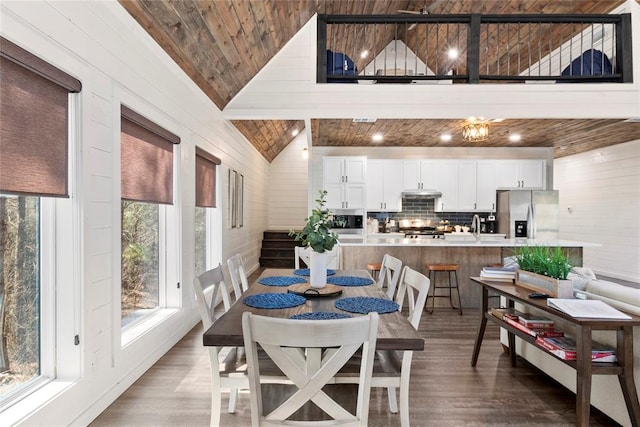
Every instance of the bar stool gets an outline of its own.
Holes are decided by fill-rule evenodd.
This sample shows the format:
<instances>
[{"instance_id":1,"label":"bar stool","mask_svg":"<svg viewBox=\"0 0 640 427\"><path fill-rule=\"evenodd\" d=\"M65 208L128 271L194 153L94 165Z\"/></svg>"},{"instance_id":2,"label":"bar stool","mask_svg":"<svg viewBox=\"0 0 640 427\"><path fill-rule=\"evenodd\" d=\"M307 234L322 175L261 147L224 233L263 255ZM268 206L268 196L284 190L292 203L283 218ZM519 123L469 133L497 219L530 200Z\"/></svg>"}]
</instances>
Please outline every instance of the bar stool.
<instances>
[{"instance_id":1,"label":"bar stool","mask_svg":"<svg viewBox=\"0 0 640 427\"><path fill-rule=\"evenodd\" d=\"M375 282L377 279L377 277L382 267L382 263L371 263L367 264L367 269L370 273Z\"/></svg>"},{"instance_id":2,"label":"bar stool","mask_svg":"<svg viewBox=\"0 0 640 427\"><path fill-rule=\"evenodd\" d=\"M450 304L453 309L456 309L453 303L452 294L452 289L456 290L458 298L458 309L461 315L463 314L457 276L458 264L428 264L424 266L428 272L428 276L431 281L433 292L431 296L432 298L431 310L426 309L429 314L433 313L435 306L435 298L442 297L449 298ZM444 272L448 273L448 281L446 285L438 285L436 281L437 272ZM448 289L448 295L437 295L437 289ZM455 283L452 282L451 277L452 273L454 275Z\"/></svg>"}]
</instances>

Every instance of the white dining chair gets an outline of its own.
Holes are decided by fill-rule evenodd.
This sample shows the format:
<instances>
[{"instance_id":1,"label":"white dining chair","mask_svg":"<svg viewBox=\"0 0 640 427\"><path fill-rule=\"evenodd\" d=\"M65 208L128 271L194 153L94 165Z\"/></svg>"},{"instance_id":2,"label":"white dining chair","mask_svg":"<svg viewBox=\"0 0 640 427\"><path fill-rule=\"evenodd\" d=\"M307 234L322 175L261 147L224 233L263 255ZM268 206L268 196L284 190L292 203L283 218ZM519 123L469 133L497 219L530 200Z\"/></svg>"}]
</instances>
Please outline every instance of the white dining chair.
<instances>
[{"instance_id":1,"label":"white dining chair","mask_svg":"<svg viewBox=\"0 0 640 427\"><path fill-rule=\"evenodd\" d=\"M372 379L372 387L382 387L387 388L390 411L396 414L399 409L401 426L406 427L410 426L409 415L409 384L413 351L377 351ZM408 308L408 320L414 328L418 329L421 318L430 288L430 281L426 276L406 266L402 270L399 287L395 300L399 305L399 311L403 311L403 306ZM357 379L350 368L342 371L335 378L335 383L355 383ZM398 402L396 394L397 387L400 391L400 406L398 409ZM356 356L352 362L357 364L359 361Z\"/></svg>"},{"instance_id":2,"label":"white dining chair","mask_svg":"<svg viewBox=\"0 0 640 427\"><path fill-rule=\"evenodd\" d=\"M235 295L237 300L243 292L247 291L249 285L243 260L241 254L236 254L228 259L227 262L228 267Z\"/></svg>"},{"instance_id":3,"label":"white dining chair","mask_svg":"<svg viewBox=\"0 0 640 427\"><path fill-rule=\"evenodd\" d=\"M366 426L368 419L372 367L377 336L378 317L377 313L352 318L332 320L296 320L259 316L245 311L242 321L245 346L247 353L250 389L252 426L315 425ZM259 345L271 359L293 383L298 390L272 411L265 414L263 403L261 367L257 351ZM358 390L356 410L353 415L322 390L325 385L332 383L335 375L361 346L362 355L358 379ZM307 402L312 402L333 419L322 421L286 421L289 417ZM323 352L323 348L331 350Z\"/></svg>"},{"instance_id":4,"label":"white dining chair","mask_svg":"<svg viewBox=\"0 0 640 427\"><path fill-rule=\"evenodd\" d=\"M305 247L295 246L295 268L298 269L303 268L300 262L301 261L305 263L307 267L310 267L310 260L312 249L311 247ZM338 244L332 250L328 251L327 268L336 269L340 268L340 261L339 257L340 253Z\"/></svg>"},{"instance_id":5,"label":"white dining chair","mask_svg":"<svg viewBox=\"0 0 640 427\"><path fill-rule=\"evenodd\" d=\"M208 346L211 376L211 426L218 426L220 421L221 407L221 389L230 389L229 397L228 412L234 413L239 389L249 389L249 383L246 373L246 353L243 348L231 347L220 347ZM194 278L193 285L197 303L204 330L209 329L231 306L230 296L224 278L222 266L218 266L205 272ZM290 383L281 373L277 373L271 368L271 376L265 379L270 382L279 383ZM217 298L218 294L221 294L223 308L218 310L219 302Z\"/></svg>"},{"instance_id":6,"label":"white dining chair","mask_svg":"<svg viewBox=\"0 0 640 427\"><path fill-rule=\"evenodd\" d=\"M303 268L300 262L301 260L308 268L310 265L310 256L312 249L309 247L295 246L295 269Z\"/></svg>"},{"instance_id":7,"label":"white dining chair","mask_svg":"<svg viewBox=\"0 0 640 427\"><path fill-rule=\"evenodd\" d=\"M402 261L386 253L383 258L380 270L378 276L377 286L383 290L386 284L386 291L387 295L390 299L394 299L396 288L402 272Z\"/></svg>"}]
</instances>

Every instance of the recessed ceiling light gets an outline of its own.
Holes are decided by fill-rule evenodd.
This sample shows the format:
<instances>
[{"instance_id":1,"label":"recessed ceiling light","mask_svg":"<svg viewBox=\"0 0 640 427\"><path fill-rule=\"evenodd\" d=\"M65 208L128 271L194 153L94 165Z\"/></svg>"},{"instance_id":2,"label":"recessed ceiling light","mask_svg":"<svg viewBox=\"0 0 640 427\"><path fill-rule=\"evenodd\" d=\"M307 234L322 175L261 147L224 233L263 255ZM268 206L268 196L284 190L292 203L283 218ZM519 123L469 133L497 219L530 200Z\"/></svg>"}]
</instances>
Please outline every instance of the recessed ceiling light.
<instances>
[{"instance_id":1,"label":"recessed ceiling light","mask_svg":"<svg viewBox=\"0 0 640 427\"><path fill-rule=\"evenodd\" d=\"M440 135L440 140L444 142L447 142L451 141L452 137L451 134L447 133L444 133Z\"/></svg>"},{"instance_id":2,"label":"recessed ceiling light","mask_svg":"<svg viewBox=\"0 0 640 427\"><path fill-rule=\"evenodd\" d=\"M509 135L509 141L514 142L519 142L521 139L521 135L516 133Z\"/></svg>"},{"instance_id":3,"label":"recessed ceiling light","mask_svg":"<svg viewBox=\"0 0 640 427\"><path fill-rule=\"evenodd\" d=\"M384 138L383 139L383 134L379 133L375 133L374 135L373 133L372 140L374 142L382 142Z\"/></svg>"},{"instance_id":4,"label":"recessed ceiling light","mask_svg":"<svg viewBox=\"0 0 640 427\"><path fill-rule=\"evenodd\" d=\"M294 129L292 132L292 136L294 136L294 137L298 135L299 134L299 130L298 129Z\"/></svg>"},{"instance_id":5,"label":"recessed ceiling light","mask_svg":"<svg viewBox=\"0 0 640 427\"><path fill-rule=\"evenodd\" d=\"M447 53L449 58L451 59L455 59L458 58L458 50L455 48L450 48Z\"/></svg>"},{"instance_id":6,"label":"recessed ceiling light","mask_svg":"<svg viewBox=\"0 0 640 427\"><path fill-rule=\"evenodd\" d=\"M364 59L365 58L368 56L369 52L368 50L363 50L360 55L360 57Z\"/></svg>"}]
</instances>

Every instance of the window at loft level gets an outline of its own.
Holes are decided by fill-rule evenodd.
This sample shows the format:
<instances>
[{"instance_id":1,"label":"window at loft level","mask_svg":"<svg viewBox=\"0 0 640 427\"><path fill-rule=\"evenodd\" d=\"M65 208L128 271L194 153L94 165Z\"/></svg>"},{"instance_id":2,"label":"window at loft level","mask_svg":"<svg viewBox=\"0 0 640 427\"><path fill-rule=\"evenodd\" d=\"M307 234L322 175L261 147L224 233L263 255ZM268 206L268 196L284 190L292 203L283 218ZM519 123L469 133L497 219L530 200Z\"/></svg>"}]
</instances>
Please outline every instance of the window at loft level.
<instances>
[{"instance_id":1,"label":"window at loft level","mask_svg":"<svg viewBox=\"0 0 640 427\"><path fill-rule=\"evenodd\" d=\"M0 404L6 396L40 375L40 224L39 197L16 196L0 195L0 337Z\"/></svg>"},{"instance_id":2,"label":"window at loft level","mask_svg":"<svg viewBox=\"0 0 640 427\"><path fill-rule=\"evenodd\" d=\"M160 206L157 204L127 201L122 201L121 205L122 231L122 261L121 317L123 326L140 317L159 306L159 212Z\"/></svg>"}]
</instances>

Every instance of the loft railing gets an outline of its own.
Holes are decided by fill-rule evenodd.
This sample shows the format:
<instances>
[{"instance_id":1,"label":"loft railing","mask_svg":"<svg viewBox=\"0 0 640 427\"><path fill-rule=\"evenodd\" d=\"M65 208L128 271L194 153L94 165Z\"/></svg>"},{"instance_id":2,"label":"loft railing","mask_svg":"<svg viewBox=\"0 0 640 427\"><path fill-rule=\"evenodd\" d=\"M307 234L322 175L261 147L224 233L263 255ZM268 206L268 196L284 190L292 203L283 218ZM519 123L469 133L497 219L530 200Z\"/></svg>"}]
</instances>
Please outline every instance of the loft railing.
<instances>
[{"instance_id":1,"label":"loft railing","mask_svg":"<svg viewBox=\"0 0 640 427\"><path fill-rule=\"evenodd\" d=\"M317 82L322 83L344 82L349 83L418 83L422 84L549 81L562 82L632 82L631 15L471 15L318 15L318 33Z\"/></svg>"}]
</instances>

